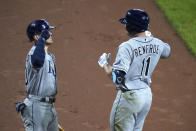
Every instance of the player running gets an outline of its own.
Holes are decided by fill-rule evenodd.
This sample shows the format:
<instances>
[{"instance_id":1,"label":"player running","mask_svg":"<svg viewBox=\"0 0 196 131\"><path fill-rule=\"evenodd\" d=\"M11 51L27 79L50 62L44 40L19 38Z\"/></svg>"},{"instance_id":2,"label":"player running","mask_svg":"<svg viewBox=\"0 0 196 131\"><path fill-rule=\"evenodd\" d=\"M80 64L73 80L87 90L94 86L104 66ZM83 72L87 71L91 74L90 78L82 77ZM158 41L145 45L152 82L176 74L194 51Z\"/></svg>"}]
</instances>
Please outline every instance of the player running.
<instances>
[{"instance_id":1,"label":"player running","mask_svg":"<svg viewBox=\"0 0 196 131\"><path fill-rule=\"evenodd\" d=\"M119 46L115 61L112 67L110 64L109 66L110 54L103 53L100 57L98 61L99 65L103 68L110 78L112 78L117 88L118 92L111 111L110 118L110 123L111 131L142 131L144 121L150 109L152 100L152 95L150 87L151 80L151 76L160 58L168 58L170 54L170 46L162 41L154 37L152 37L150 32L148 31L149 27L149 18L148 14L144 11L139 9L130 9L126 14L125 18L120 19L120 22L125 25L127 31L131 39L123 43Z\"/></svg>"},{"instance_id":2,"label":"player running","mask_svg":"<svg viewBox=\"0 0 196 131\"><path fill-rule=\"evenodd\" d=\"M52 34L50 30L55 28L54 26L50 26L48 22L44 19L40 19L32 22L28 25L27 30L27 35L30 41L34 44L27 55L26 62L26 71L25 69L26 75L26 94L27 98L24 101L24 103L20 102L16 104L16 110L21 113L24 124L26 131L58 131L58 125L57 114L54 106L55 98L57 91L57 85L56 66L55 59L54 55L48 52L48 47L54 43L52 38Z\"/></svg>"}]
</instances>

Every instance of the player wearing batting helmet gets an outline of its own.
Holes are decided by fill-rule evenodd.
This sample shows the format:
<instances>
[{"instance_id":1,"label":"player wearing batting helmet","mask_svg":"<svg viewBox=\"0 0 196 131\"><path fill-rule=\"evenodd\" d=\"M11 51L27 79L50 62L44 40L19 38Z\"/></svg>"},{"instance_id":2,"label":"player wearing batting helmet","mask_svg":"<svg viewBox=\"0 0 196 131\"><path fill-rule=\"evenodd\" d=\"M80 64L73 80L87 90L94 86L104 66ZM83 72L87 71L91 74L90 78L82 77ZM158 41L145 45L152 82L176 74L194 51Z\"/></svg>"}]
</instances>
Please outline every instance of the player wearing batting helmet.
<instances>
[{"instance_id":1,"label":"player wearing batting helmet","mask_svg":"<svg viewBox=\"0 0 196 131\"><path fill-rule=\"evenodd\" d=\"M22 102L18 102L16 105L16 110L21 114L24 125L27 131L58 131L58 120L56 111L54 105L56 99L57 91L57 80L56 67L55 56L51 53L48 52L48 47L54 43L52 36L51 30L56 27L50 25L47 21L43 19L39 19L32 22L28 25L26 32L29 40L33 45L26 57L26 68L25 72L26 72L25 76L26 86L26 99Z\"/></svg>"},{"instance_id":2,"label":"player wearing batting helmet","mask_svg":"<svg viewBox=\"0 0 196 131\"><path fill-rule=\"evenodd\" d=\"M144 11L139 9L132 9L127 11L125 17L120 19L120 23L125 24L125 26L129 36L132 37L127 41L123 42L119 45L115 61L111 67L110 63L110 54L103 53L99 58L98 63L104 70L113 81L116 86L117 91L117 95L112 108L110 116L110 123L111 131L142 131L144 121L150 109L152 100L152 95L150 86L151 82L151 77L154 70L160 58L168 58L170 54L170 46L166 43L152 36L150 32L148 31L149 27L149 18L148 14Z\"/></svg>"}]
</instances>

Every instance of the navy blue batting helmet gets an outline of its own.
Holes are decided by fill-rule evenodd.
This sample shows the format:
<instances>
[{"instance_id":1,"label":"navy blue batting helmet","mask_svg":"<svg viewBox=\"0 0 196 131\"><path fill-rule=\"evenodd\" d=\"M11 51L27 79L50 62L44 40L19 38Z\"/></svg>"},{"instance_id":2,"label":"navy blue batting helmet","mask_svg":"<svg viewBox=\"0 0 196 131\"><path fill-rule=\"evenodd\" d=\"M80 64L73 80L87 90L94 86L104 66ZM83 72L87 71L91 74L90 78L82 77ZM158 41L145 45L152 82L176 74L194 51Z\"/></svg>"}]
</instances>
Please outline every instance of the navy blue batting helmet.
<instances>
[{"instance_id":1,"label":"navy blue batting helmet","mask_svg":"<svg viewBox=\"0 0 196 131\"><path fill-rule=\"evenodd\" d=\"M42 19L38 20L36 20L30 23L27 28L26 32L28 37L30 41L33 41L34 40L33 36L34 38L34 35L40 35L43 30L50 30L56 28L54 26L50 26L48 22L46 20Z\"/></svg>"},{"instance_id":2,"label":"navy blue batting helmet","mask_svg":"<svg viewBox=\"0 0 196 131\"><path fill-rule=\"evenodd\" d=\"M126 28L129 33L138 33L143 32L147 30L148 30L149 26L149 22L150 22L148 14L144 11L140 9L130 9L132 10L128 10L125 17L126 18L122 18L119 20L122 24L126 24Z\"/></svg>"}]
</instances>

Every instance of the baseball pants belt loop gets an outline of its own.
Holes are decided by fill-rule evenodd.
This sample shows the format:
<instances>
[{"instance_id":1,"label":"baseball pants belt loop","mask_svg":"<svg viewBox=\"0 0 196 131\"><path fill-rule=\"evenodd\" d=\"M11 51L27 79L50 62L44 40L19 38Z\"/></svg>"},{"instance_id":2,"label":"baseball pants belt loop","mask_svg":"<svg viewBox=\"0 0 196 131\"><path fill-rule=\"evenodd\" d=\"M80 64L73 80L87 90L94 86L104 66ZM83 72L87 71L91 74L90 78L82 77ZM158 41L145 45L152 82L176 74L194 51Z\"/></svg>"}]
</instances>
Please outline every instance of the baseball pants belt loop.
<instances>
[{"instance_id":1,"label":"baseball pants belt loop","mask_svg":"<svg viewBox=\"0 0 196 131\"><path fill-rule=\"evenodd\" d=\"M41 102L46 102L51 104L55 102L56 100L56 98L54 97L42 97L34 95L29 94L27 97L27 98L40 101Z\"/></svg>"}]
</instances>

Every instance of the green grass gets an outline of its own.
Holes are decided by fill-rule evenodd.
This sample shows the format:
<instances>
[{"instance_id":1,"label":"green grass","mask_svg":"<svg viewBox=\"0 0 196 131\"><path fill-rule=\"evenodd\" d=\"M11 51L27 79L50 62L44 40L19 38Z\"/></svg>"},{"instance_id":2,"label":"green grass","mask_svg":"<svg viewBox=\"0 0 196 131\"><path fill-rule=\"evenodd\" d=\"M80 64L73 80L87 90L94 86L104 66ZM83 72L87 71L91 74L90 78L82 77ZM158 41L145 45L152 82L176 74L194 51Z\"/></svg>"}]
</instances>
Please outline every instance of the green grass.
<instances>
[{"instance_id":1,"label":"green grass","mask_svg":"<svg viewBox=\"0 0 196 131\"><path fill-rule=\"evenodd\" d=\"M181 37L185 42L188 47L192 53L196 56L196 0L154 0L164 13L166 17L168 20L176 30Z\"/></svg>"}]
</instances>

